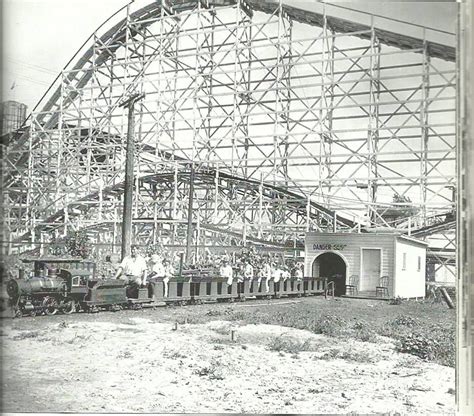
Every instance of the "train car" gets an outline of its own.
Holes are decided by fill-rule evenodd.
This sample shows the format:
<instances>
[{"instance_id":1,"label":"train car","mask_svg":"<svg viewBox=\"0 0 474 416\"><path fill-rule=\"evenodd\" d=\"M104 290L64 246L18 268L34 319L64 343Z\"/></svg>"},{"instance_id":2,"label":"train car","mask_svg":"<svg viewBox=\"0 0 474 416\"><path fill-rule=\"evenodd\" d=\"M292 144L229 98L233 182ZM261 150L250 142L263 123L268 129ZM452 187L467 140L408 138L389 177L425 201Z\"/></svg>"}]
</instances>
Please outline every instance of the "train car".
<instances>
[{"instance_id":1,"label":"train car","mask_svg":"<svg viewBox=\"0 0 474 416\"><path fill-rule=\"evenodd\" d=\"M200 304L206 302L225 302L244 301L248 299L267 299L294 296L309 296L326 293L327 282L325 278L306 277L301 280L291 278L277 283L256 278L250 281L235 281L230 285L213 269L196 269L183 271L179 276L174 276L168 283L166 292L164 278L154 277L150 278L146 287L129 284L124 280L99 277L95 275L95 263L88 261L74 261L70 259L40 259L35 261L34 268L36 275L28 279L11 279L7 285L7 293L16 316L44 314L53 315L59 312L69 314L76 311L95 312L101 310L140 309L144 306Z\"/></svg>"},{"instance_id":2,"label":"train car","mask_svg":"<svg viewBox=\"0 0 474 416\"><path fill-rule=\"evenodd\" d=\"M77 311L95 312L101 309L118 310L125 308L139 309L144 304L149 304L153 302L149 295L149 288L137 288L128 284L125 280L105 278L96 276L95 262L80 259L60 258L43 258L34 260L26 259L25 263L33 263L34 275L25 280L24 273L20 273L21 278L10 280L7 284L7 291L14 316L21 316L26 315L35 316L39 314L53 315L59 312L67 314Z\"/></svg>"},{"instance_id":3,"label":"train car","mask_svg":"<svg viewBox=\"0 0 474 416\"><path fill-rule=\"evenodd\" d=\"M68 297L77 311L95 312L102 308L113 310L118 310L129 304L127 293L127 282L120 279L95 278L92 268L83 270L74 268L72 269L60 269L59 274L66 283L67 287Z\"/></svg>"}]
</instances>

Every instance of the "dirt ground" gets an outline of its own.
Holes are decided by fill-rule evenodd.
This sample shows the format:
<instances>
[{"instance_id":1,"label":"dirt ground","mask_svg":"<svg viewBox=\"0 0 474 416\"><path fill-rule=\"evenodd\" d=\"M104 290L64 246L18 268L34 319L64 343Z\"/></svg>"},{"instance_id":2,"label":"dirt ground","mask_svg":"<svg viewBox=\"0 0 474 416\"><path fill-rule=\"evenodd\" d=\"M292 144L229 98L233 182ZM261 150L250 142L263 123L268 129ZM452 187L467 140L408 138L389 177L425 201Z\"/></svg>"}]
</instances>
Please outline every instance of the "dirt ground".
<instances>
[{"instance_id":1,"label":"dirt ground","mask_svg":"<svg viewBox=\"0 0 474 416\"><path fill-rule=\"evenodd\" d=\"M455 373L453 368L426 362L414 356L397 353L391 340L381 337L377 343L340 340L306 331L272 325L259 325L225 321L211 315L205 324L185 323L181 318L185 309L188 314L206 314L211 308L211 304L179 308L160 308L153 310L109 312L14 319L2 319L2 412L104 412L199 413L395 413L415 415L455 414ZM284 340L293 345L305 345L304 350L288 353L275 348L275 340ZM257 303L248 302L231 308L258 307ZM312 297L298 302L316 302ZM230 306L212 305L213 310ZM270 306L278 310L279 301Z\"/></svg>"}]
</instances>

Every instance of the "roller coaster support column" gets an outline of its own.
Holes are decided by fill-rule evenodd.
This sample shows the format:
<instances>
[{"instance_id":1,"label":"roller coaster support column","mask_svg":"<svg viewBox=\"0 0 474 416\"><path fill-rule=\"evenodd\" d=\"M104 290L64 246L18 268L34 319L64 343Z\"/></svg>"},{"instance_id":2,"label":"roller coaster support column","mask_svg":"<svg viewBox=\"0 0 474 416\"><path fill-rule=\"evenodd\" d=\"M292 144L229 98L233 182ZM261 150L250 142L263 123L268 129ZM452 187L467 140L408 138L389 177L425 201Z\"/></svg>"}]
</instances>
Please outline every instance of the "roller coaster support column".
<instances>
[{"instance_id":1,"label":"roller coaster support column","mask_svg":"<svg viewBox=\"0 0 474 416\"><path fill-rule=\"evenodd\" d=\"M121 252L122 258L130 254L131 247L132 225L132 214L133 192L134 160L135 145L134 144L134 131L135 127L134 118L134 106L136 102L144 98L144 94L134 94L120 104L120 107L128 107L128 126L127 133L126 156L126 160L124 192L123 217L122 222L122 241Z\"/></svg>"},{"instance_id":2,"label":"roller coaster support column","mask_svg":"<svg viewBox=\"0 0 474 416\"><path fill-rule=\"evenodd\" d=\"M189 189L188 212L187 232L186 255L186 264L190 264L192 256L192 247L193 231L192 218L194 186L194 165L190 163L190 176Z\"/></svg>"}]
</instances>

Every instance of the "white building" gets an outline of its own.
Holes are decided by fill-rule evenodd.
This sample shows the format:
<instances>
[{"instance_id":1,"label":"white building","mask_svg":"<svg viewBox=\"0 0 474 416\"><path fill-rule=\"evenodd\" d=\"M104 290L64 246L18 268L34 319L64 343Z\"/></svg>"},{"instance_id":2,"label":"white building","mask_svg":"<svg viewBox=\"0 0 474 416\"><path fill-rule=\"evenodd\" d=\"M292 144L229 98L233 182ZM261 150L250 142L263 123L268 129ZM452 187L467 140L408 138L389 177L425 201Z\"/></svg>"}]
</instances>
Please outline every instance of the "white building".
<instances>
[{"instance_id":1,"label":"white building","mask_svg":"<svg viewBox=\"0 0 474 416\"><path fill-rule=\"evenodd\" d=\"M328 233L310 232L306 234L305 251L305 276L324 277L335 282L336 295L351 294L374 296L412 298L425 296L426 252L427 243L404 235L383 233ZM358 276L356 284L356 291L349 291L346 285L354 282L349 281L352 275ZM387 290L381 289L376 292L377 286L386 286ZM389 279L380 279L386 275Z\"/></svg>"}]
</instances>

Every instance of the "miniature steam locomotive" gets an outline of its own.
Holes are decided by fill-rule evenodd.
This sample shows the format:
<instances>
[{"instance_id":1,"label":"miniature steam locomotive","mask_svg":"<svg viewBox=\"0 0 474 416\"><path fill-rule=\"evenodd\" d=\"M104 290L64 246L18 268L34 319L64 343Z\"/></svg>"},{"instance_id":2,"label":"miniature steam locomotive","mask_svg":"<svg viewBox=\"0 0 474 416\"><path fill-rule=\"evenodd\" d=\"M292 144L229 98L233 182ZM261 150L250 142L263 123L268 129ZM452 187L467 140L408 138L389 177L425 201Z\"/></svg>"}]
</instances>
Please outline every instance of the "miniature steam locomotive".
<instances>
[{"instance_id":1,"label":"miniature steam locomotive","mask_svg":"<svg viewBox=\"0 0 474 416\"><path fill-rule=\"evenodd\" d=\"M184 272L169 281L167 297L165 295L163 278L150 278L146 287L141 287L120 279L100 278L95 277L95 266L93 262L70 260L34 260L34 276L29 279L11 279L7 285L7 291L15 316L44 314L53 315L59 312L66 314L77 312L96 312L102 309L115 311L126 308L139 309L146 305L151 306L170 304L177 305L196 304L219 301L243 301L249 298L267 298L289 296L307 296L325 293L326 280L322 278L305 278L301 280L289 279L284 282L274 283L255 280L251 281L235 282L228 286L225 280L207 271L193 270Z\"/></svg>"}]
</instances>

